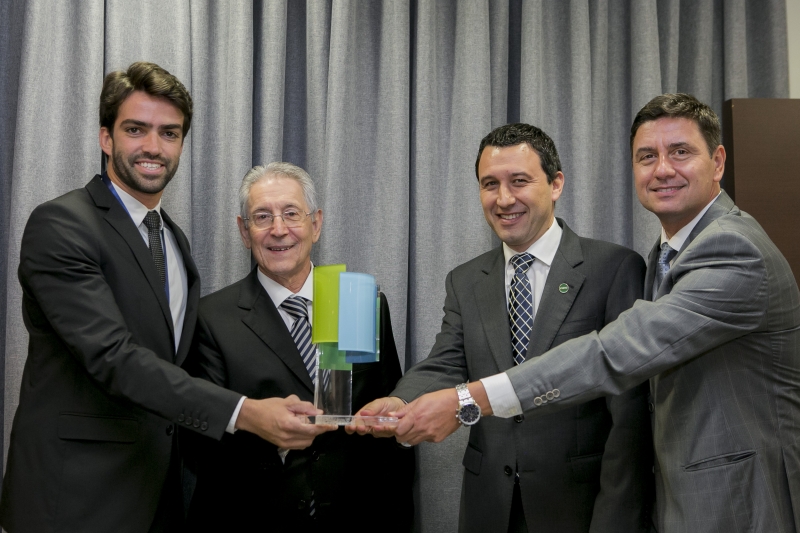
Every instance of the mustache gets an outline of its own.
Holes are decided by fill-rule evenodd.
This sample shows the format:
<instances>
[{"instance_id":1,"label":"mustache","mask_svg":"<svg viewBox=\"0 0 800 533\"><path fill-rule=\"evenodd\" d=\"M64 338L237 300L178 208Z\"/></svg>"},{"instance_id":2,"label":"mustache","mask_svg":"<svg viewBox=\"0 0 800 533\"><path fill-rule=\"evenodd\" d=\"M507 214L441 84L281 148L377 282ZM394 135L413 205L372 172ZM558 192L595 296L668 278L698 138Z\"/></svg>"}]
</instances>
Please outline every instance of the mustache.
<instances>
[{"instance_id":1,"label":"mustache","mask_svg":"<svg viewBox=\"0 0 800 533\"><path fill-rule=\"evenodd\" d=\"M136 160L143 158L152 161L157 162L165 166L169 166L172 161L161 156L154 155L144 151L137 153L133 154L128 157L128 163L132 166L135 164Z\"/></svg>"}]
</instances>

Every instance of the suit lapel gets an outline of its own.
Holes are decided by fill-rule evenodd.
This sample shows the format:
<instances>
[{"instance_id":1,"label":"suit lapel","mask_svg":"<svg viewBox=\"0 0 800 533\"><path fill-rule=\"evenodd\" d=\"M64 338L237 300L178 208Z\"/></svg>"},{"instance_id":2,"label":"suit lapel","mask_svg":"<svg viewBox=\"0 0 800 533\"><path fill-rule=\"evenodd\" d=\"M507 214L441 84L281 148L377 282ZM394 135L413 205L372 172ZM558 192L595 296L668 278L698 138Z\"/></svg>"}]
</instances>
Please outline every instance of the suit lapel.
<instances>
[{"instance_id":1,"label":"suit lapel","mask_svg":"<svg viewBox=\"0 0 800 533\"><path fill-rule=\"evenodd\" d=\"M474 286L475 301L479 302L478 309L485 335L492 354L500 371L504 371L514 366L512 351L511 336L505 292L505 261L502 246L491 255L486 264L481 270L484 275Z\"/></svg>"},{"instance_id":2,"label":"suit lapel","mask_svg":"<svg viewBox=\"0 0 800 533\"><path fill-rule=\"evenodd\" d=\"M201 287L199 273L191 255L190 245L185 235L178 225L173 222L166 212L162 208L161 213L165 223L171 230L179 246L186 271L187 281L186 308L181 336L175 363L180 366L188 354L194 330ZM168 320L172 327L171 312Z\"/></svg>"},{"instance_id":3,"label":"suit lapel","mask_svg":"<svg viewBox=\"0 0 800 533\"><path fill-rule=\"evenodd\" d=\"M583 258L579 240L576 234L561 220L556 219L563 230L562 238L550 269L536 314L533 325L532 334L526 358L539 356L550 348L556 335L570 310L585 280L585 276L574 268L583 262ZM567 292L561 292L560 287L565 283L568 287Z\"/></svg>"},{"instance_id":4,"label":"suit lapel","mask_svg":"<svg viewBox=\"0 0 800 533\"><path fill-rule=\"evenodd\" d=\"M721 191L720 195L707 210L692 230L673 260L673 266L677 263L695 238L713 222L718 218L730 212L735 206L733 202L725 191ZM648 266L645 284L644 298L648 300L653 300L653 287L655 275L657 259L660 247L660 237L648 257ZM669 293L673 284L672 280L668 274L662 283L663 291L659 289L658 293L662 295Z\"/></svg>"},{"instance_id":5,"label":"suit lapel","mask_svg":"<svg viewBox=\"0 0 800 533\"><path fill-rule=\"evenodd\" d=\"M254 268L241 286L238 305L242 309L249 310L242 320L244 324L254 332L277 357L281 359L284 363L313 394L314 386L304 365L300 354L292 337L275 305L258 280L256 270Z\"/></svg>"},{"instance_id":6,"label":"suit lapel","mask_svg":"<svg viewBox=\"0 0 800 533\"><path fill-rule=\"evenodd\" d=\"M174 328L171 314L165 292L148 247L139 231L134 225L132 219L125 209L114 197L102 180L99 174L87 184L86 188L96 205L100 208L107 210L104 218L120 236L130 249L135 258L142 273L155 294L163 315L166 320L174 343Z\"/></svg>"}]
</instances>

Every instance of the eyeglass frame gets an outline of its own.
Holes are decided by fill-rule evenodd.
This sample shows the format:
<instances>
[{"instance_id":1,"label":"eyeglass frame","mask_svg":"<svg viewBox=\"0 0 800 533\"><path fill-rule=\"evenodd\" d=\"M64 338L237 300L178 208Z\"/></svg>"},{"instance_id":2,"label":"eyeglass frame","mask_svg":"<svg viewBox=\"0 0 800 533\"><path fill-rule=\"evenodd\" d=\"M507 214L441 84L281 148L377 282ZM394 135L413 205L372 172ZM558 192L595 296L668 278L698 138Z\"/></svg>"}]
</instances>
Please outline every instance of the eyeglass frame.
<instances>
[{"instance_id":1,"label":"eyeglass frame","mask_svg":"<svg viewBox=\"0 0 800 533\"><path fill-rule=\"evenodd\" d=\"M306 218L312 217L312 223L313 221L314 212L306 212L301 209L297 209L298 212L303 214L306 216L298 221L296 225L287 224L285 217L286 212L296 208L288 208L282 213L277 215L272 213L258 211L247 217L243 217L244 222L249 225L249 222L253 220L253 214L259 213L271 216L271 223L266 226L260 226L255 222L253 221L253 225L258 229L269 229L273 227L275 222L275 218L280 217L286 227L293 228L302 226Z\"/></svg>"}]
</instances>

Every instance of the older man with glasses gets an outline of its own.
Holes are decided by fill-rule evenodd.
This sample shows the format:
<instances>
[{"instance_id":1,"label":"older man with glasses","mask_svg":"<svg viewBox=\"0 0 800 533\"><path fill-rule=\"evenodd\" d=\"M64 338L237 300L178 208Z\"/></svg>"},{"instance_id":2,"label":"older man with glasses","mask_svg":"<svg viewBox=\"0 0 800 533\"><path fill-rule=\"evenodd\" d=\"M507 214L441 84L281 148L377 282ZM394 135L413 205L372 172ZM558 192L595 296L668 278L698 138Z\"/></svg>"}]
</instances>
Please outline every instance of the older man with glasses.
<instances>
[{"instance_id":1,"label":"older man with glasses","mask_svg":"<svg viewBox=\"0 0 800 533\"><path fill-rule=\"evenodd\" d=\"M322 230L323 212L317 205L314 183L304 170L286 162L251 168L240 186L241 215L236 218L243 243L252 253L257 265L246 278L201 300L193 373L251 398L281 398L313 401L316 371L311 340L314 266L309 255ZM318 435L308 449L288 452L246 433L228 434L220 443L197 442L197 488L190 510L190 528L240 532L268 528L272 531L318 531L347 521L349 531L410 531L413 514L411 486L414 473L414 453L387 439L361 439L340 430ZM401 374L386 298L381 294L381 363L353 365L353 404L361 405L392 390ZM285 434L304 431L303 424L277 410L274 427ZM384 523L387 501L391 502L391 523ZM353 512L360 520L352 527Z\"/></svg>"}]
</instances>

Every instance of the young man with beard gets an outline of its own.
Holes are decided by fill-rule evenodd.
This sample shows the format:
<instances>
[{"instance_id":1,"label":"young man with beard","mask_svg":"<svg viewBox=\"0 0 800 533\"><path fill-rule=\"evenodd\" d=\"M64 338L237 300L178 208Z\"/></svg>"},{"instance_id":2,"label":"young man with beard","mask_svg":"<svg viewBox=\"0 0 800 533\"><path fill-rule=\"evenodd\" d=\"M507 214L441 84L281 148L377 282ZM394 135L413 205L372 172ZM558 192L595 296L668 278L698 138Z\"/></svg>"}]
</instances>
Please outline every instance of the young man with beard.
<instances>
[{"instance_id":1,"label":"young man with beard","mask_svg":"<svg viewBox=\"0 0 800 533\"><path fill-rule=\"evenodd\" d=\"M23 292L23 315L30 337L28 356L23 373L19 406L14 421L0 507L0 524L11 533L66 531L160 532L180 530L183 514L176 439L178 425L218 439L227 431L245 429L286 448L305 448L323 428L298 423L294 412L316 413L311 404L291 397L255 401L188 375L180 366L187 356L194 329L200 292L199 278L185 235L161 208L162 192L175 173L192 116L192 99L180 81L156 64L139 62L105 77L100 104L100 146L108 158L108 173L96 176L85 186L39 206L31 214L22 239L19 274ZM276 419L287 420L296 431L272 431Z\"/></svg>"}]
</instances>

